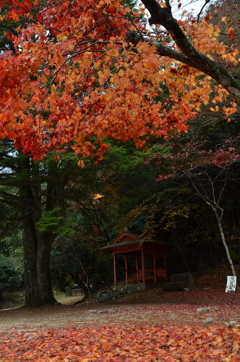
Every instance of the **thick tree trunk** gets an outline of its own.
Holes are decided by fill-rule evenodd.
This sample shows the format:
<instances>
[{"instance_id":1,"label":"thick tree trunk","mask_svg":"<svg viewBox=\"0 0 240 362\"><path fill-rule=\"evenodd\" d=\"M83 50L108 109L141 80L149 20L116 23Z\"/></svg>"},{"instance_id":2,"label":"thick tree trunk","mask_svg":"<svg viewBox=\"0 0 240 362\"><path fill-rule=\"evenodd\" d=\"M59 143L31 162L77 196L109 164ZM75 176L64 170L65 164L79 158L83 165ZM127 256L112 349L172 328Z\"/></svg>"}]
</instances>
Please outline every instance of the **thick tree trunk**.
<instances>
[{"instance_id":1,"label":"thick tree trunk","mask_svg":"<svg viewBox=\"0 0 240 362\"><path fill-rule=\"evenodd\" d=\"M51 247L52 243L48 238L44 238L39 246L38 250L37 259L37 267L38 285L38 289L41 300L41 304L49 304L56 303L56 301L53 295L53 293L50 272L50 259Z\"/></svg>"},{"instance_id":2,"label":"thick tree trunk","mask_svg":"<svg viewBox=\"0 0 240 362\"><path fill-rule=\"evenodd\" d=\"M50 160L45 166L45 173L41 174L41 165L33 162L29 156L23 156L19 161L19 167L22 177L21 181L22 183L19 189L19 197L21 204L22 227L23 233L24 265L25 293L25 307L35 307L47 304L55 304L56 302L53 294L50 273L50 260L51 246L57 235L47 230L40 232L37 227L37 223L42 216L43 211L51 211L58 206L63 211L65 210L64 199L64 188L68 178L69 172L65 172L62 176L58 168L58 164ZM44 192L40 186L44 182Z\"/></svg>"},{"instance_id":3,"label":"thick tree trunk","mask_svg":"<svg viewBox=\"0 0 240 362\"><path fill-rule=\"evenodd\" d=\"M22 185L19 189L21 204L23 242L24 258L24 272L25 294L25 307L35 307L47 304L54 304L56 301L53 295L50 273L50 254L52 244L56 236L48 232L40 232L37 228L37 222L42 215L42 208L49 198L49 193L42 200L41 189L41 179L39 176L39 165L33 163L29 157L25 156L20 160L19 164L20 168L23 173L23 178ZM50 197L53 198L51 193Z\"/></svg>"},{"instance_id":4,"label":"thick tree trunk","mask_svg":"<svg viewBox=\"0 0 240 362\"><path fill-rule=\"evenodd\" d=\"M34 224L28 217L23 222L23 238L24 260L24 271L25 293L25 307L35 307L47 304L55 304L56 301L53 295L50 274L50 261L51 241L47 235L36 235Z\"/></svg>"}]
</instances>

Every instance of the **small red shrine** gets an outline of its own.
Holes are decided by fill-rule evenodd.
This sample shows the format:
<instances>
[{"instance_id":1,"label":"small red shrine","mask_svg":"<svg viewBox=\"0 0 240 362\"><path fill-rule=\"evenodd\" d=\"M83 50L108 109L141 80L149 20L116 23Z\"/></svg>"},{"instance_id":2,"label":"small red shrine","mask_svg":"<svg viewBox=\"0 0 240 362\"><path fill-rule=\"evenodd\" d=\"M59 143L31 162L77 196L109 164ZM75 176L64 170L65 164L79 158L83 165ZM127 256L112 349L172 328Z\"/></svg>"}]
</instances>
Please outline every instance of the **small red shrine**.
<instances>
[{"instance_id":1,"label":"small red shrine","mask_svg":"<svg viewBox=\"0 0 240 362\"><path fill-rule=\"evenodd\" d=\"M156 241L152 242L145 242L134 235L126 232L117 237L111 244L100 249L111 251L113 255L114 283L115 287L117 284L117 255L124 255L125 275L125 279L126 285L132 283L151 283L155 284L160 283L165 283L168 281L167 268L166 252L169 246ZM131 257L131 264L130 266L129 259Z\"/></svg>"}]
</instances>

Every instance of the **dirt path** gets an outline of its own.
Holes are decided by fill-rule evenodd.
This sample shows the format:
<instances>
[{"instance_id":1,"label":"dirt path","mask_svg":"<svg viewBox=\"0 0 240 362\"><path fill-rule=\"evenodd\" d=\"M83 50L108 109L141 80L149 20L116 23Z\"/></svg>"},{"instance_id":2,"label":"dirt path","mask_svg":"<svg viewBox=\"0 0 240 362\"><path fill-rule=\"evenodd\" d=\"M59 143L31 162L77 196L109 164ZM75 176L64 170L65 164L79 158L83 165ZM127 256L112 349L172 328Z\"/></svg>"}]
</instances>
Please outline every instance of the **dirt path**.
<instances>
[{"instance_id":1,"label":"dirt path","mask_svg":"<svg viewBox=\"0 0 240 362\"><path fill-rule=\"evenodd\" d=\"M132 325L145 326L155 325L174 326L205 326L209 325L218 327L227 325L234 322L235 325L240 325L240 306L236 305L229 308L222 308L222 306L212 306L168 304L162 305L158 304L136 305L132 304L116 305L90 304L92 305L61 306L57 305L31 309L25 309L23 308L15 310L0 311L0 332L10 331L30 332L49 329L68 328L98 327L109 326L128 326Z\"/></svg>"},{"instance_id":2,"label":"dirt path","mask_svg":"<svg viewBox=\"0 0 240 362\"><path fill-rule=\"evenodd\" d=\"M201 290L188 293L180 292L160 294L153 295L149 292L142 295L133 294L131 303L126 300L117 298L114 303L110 303L95 304L97 303L86 304L68 305L77 301L73 297L66 298L61 301L65 305L57 305L26 309L24 308L4 310L0 310L0 332L9 331L27 331L67 328L99 327L106 326L130 326L134 325L145 326L157 325L168 326L211 326L222 327L231 324L236 325L240 327L240 292L236 292L232 294L219 290L212 290L206 291ZM148 298L148 303L145 303L144 298ZM150 297L153 299L151 304L149 301Z\"/></svg>"}]
</instances>

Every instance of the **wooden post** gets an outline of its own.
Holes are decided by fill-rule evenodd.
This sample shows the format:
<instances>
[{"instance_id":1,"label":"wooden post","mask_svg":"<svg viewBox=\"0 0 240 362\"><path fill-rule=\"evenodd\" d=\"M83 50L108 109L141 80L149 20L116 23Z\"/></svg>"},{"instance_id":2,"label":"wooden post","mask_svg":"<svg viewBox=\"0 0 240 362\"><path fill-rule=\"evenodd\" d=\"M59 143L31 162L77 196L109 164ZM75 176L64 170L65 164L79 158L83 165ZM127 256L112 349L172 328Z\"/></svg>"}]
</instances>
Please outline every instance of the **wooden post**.
<instances>
[{"instance_id":1,"label":"wooden post","mask_svg":"<svg viewBox=\"0 0 240 362\"><path fill-rule=\"evenodd\" d=\"M164 251L163 255L164 267L165 268L167 268L167 262L166 258L166 254Z\"/></svg>"},{"instance_id":2,"label":"wooden post","mask_svg":"<svg viewBox=\"0 0 240 362\"><path fill-rule=\"evenodd\" d=\"M164 251L163 255L164 267L167 273L167 263L166 254ZM168 275L166 278L166 281L168 281Z\"/></svg>"},{"instance_id":3,"label":"wooden post","mask_svg":"<svg viewBox=\"0 0 240 362\"><path fill-rule=\"evenodd\" d=\"M139 278L139 266L138 261L138 257L136 254L135 258L136 272L136 277Z\"/></svg>"},{"instance_id":4,"label":"wooden post","mask_svg":"<svg viewBox=\"0 0 240 362\"><path fill-rule=\"evenodd\" d=\"M152 253L153 266L154 274L154 282L156 285L157 281L157 275L156 260L156 254L154 250Z\"/></svg>"},{"instance_id":5,"label":"wooden post","mask_svg":"<svg viewBox=\"0 0 240 362\"><path fill-rule=\"evenodd\" d=\"M136 255L135 258L136 272L136 278L139 278L140 274L139 272L139 268L138 255ZM141 281L137 280L137 284Z\"/></svg>"},{"instance_id":6,"label":"wooden post","mask_svg":"<svg viewBox=\"0 0 240 362\"><path fill-rule=\"evenodd\" d=\"M113 253L113 263L114 277L114 286L118 285L117 284L117 277L116 262L116 255L117 254Z\"/></svg>"},{"instance_id":7,"label":"wooden post","mask_svg":"<svg viewBox=\"0 0 240 362\"><path fill-rule=\"evenodd\" d=\"M145 268L145 264L144 251L142 246L141 250L142 264L142 272L143 284L145 284L145 274L146 276Z\"/></svg>"},{"instance_id":8,"label":"wooden post","mask_svg":"<svg viewBox=\"0 0 240 362\"><path fill-rule=\"evenodd\" d=\"M125 261L125 274L126 286L128 283L128 265L127 256L125 253L124 257Z\"/></svg>"}]
</instances>

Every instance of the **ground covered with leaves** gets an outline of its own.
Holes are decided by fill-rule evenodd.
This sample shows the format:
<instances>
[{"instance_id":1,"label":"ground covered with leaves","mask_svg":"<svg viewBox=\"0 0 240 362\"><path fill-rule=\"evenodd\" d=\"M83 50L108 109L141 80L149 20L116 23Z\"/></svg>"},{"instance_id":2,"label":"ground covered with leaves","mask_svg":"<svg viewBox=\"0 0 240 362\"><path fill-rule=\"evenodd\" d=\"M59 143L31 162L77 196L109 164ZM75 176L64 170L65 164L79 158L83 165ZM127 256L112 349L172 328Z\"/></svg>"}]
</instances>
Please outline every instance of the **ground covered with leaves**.
<instances>
[{"instance_id":1,"label":"ground covered with leaves","mask_svg":"<svg viewBox=\"0 0 240 362\"><path fill-rule=\"evenodd\" d=\"M78 329L74 328L55 330L50 330L33 334L21 332L10 336L2 336L0 356L2 361L79 361L83 362L88 361L110 361L114 362L121 361L129 362L138 361L144 362L149 361L226 361L236 362L240 360L239 347L240 338L239 333L239 328L216 328L166 327L157 325L137 328L133 326L126 327L126 326Z\"/></svg>"},{"instance_id":2,"label":"ground covered with leaves","mask_svg":"<svg viewBox=\"0 0 240 362\"><path fill-rule=\"evenodd\" d=\"M0 310L0 361L16 362L21 361L61 361L132 362L137 361L146 362L157 361L210 362L214 361L236 362L240 361L240 292L226 293L222 290L199 290L191 292L185 292L159 293L158 288L144 293L151 298L158 298L158 302L142 304L138 303L106 303L102 304L90 303L75 305L60 305L29 309Z\"/></svg>"}]
</instances>

